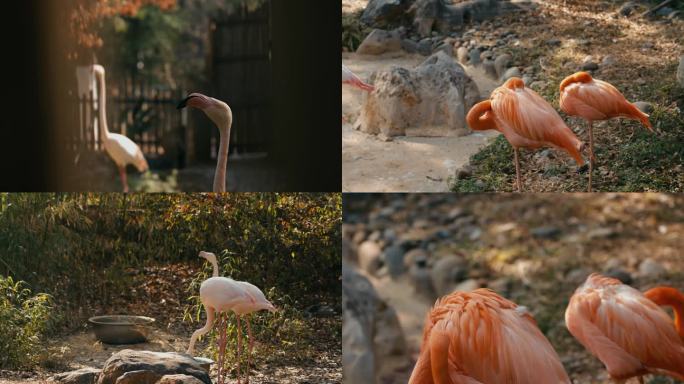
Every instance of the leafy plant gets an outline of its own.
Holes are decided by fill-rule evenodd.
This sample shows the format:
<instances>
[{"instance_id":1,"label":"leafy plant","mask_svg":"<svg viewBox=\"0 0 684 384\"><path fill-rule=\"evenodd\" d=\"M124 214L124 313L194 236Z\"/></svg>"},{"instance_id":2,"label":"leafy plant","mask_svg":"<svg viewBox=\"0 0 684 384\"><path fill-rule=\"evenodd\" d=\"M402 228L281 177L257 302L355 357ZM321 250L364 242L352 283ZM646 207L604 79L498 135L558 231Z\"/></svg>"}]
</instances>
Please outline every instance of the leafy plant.
<instances>
[{"instance_id":1,"label":"leafy plant","mask_svg":"<svg viewBox=\"0 0 684 384\"><path fill-rule=\"evenodd\" d=\"M38 347L41 337L49 328L55 320L52 315L53 301L51 296L43 293L34 296L23 281L16 282L10 277L0 276L0 348L3 352L0 356L0 368L16 368L32 366L42 349Z\"/></svg>"}]
</instances>

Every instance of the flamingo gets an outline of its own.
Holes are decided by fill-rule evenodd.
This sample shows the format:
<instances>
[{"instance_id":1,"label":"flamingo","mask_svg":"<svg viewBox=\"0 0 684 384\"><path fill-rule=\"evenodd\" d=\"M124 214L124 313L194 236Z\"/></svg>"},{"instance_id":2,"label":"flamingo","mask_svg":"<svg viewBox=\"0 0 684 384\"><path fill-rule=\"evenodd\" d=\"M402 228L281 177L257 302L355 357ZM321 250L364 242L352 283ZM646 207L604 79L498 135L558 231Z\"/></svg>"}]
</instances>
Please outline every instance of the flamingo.
<instances>
[{"instance_id":1,"label":"flamingo","mask_svg":"<svg viewBox=\"0 0 684 384\"><path fill-rule=\"evenodd\" d=\"M643 375L650 373L667 375L684 381L684 343L677 333L672 321L665 311L639 291L629 286L622 284L619 280L594 273L588 277L585 283L575 291L565 312L566 326L572 335L605 365L611 378L617 383L623 383L635 376L643 384Z\"/></svg>"},{"instance_id":2,"label":"flamingo","mask_svg":"<svg viewBox=\"0 0 684 384\"><path fill-rule=\"evenodd\" d=\"M105 71L104 67L100 65L93 65L92 69L96 76L98 83L99 93L98 102L100 131L100 135L103 141L105 150L118 167L124 194L130 190L127 181L126 166L130 164L134 165L140 173L145 172L150 168L139 146L126 136L119 134L109 132L107 124L106 113L106 94Z\"/></svg>"},{"instance_id":3,"label":"flamingo","mask_svg":"<svg viewBox=\"0 0 684 384\"><path fill-rule=\"evenodd\" d=\"M177 108L179 110L188 106L202 110L207 116L217 127L220 133L220 143L218 157L213 186L213 192L225 192L226 188L226 171L228 156L230 136L233 118L231 108L225 103L217 99L206 96L200 93L192 93L187 98L180 102Z\"/></svg>"},{"instance_id":4,"label":"flamingo","mask_svg":"<svg viewBox=\"0 0 684 384\"><path fill-rule=\"evenodd\" d=\"M635 120L639 120L647 129L653 132L652 126L648 118L649 116L641 111L633 104L627 101L625 97L613 86L607 82L595 79L587 72L578 72L565 78L560 85L560 107L567 114L573 116L579 116L588 121L590 162L589 167L589 178L588 191L591 192L591 187L594 158L593 121L600 120L606 120L617 117L624 117Z\"/></svg>"},{"instance_id":5,"label":"flamingo","mask_svg":"<svg viewBox=\"0 0 684 384\"><path fill-rule=\"evenodd\" d=\"M585 162L581 155L584 145L567 126L552 106L534 91L526 87L520 78L512 77L501 86L493 91L489 100L482 101L471 108L466 117L469 127L474 130L485 130L494 129L500 131L513 147L516 170L517 190L522 191L519 160L519 147L538 148L544 146L556 147L569 153L581 167L580 170L584 169Z\"/></svg>"},{"instance_id":6,"label":"flamingo","mask_svg":"<svg viewBox=\"0 0 684 384\"><path fill-rule=\"evenodd\" d=\"M678 333L684 342L684 294L676 289L671 287L664 287L657 287L649 290L644 293L646 297L660 306L669 306L673 308L674 312L674 323Z\"/></svg>"},{"instance_id":7,"label":"flamingo","mask_svg":"<svg viewBox=\"0 0 684 384\"><path fill-rule=\"evenodd\" d=\"M342 63L342 84L347 84L360 89L370 92L374 90L373 86L364 82L348 68Z\"/></svg>"},{"instance_id":8,"label":"flamingo","mask_svg":"<svg viewBox=\"0 0 684 384\"><path fill-rule=\"evenodd\" d=\"M438 300L426 318L420 355L408 384L466 384L489 383L571 383L553 347L538 328L534 319L525 309L487 289L478 289L471 292L454 292Z\"/></svg>"},{"instance_id":9,"label":"flamingo","mask_svg":"<svg viewBox=\"0 0 684 384\"><path fill-rule=\"evenodd\" d=\"M207 319L205 326L195 331L192 336L186 353L192 357L194 350L194 345L197 338L209 332L213 325L217 313L233 311L237 318L238 340L238 384L240 383L240 354L241 346L240 317L261 310L276 311L275 307L267 300L261 290L248 282L237 281L229 278L219 276L218 262L214 253L202 251L198 255L210 262L213 267L212 277L204 281L200 287L200 299L206 311ZM221 372L225 347L225 328L221 320L221 329L219 341L219 383L224 382ZM247 382L249 384L249 369L251 355L253 347L249 318L247 324L249 344L248 355Z\"/></svg>"}]
</instances>

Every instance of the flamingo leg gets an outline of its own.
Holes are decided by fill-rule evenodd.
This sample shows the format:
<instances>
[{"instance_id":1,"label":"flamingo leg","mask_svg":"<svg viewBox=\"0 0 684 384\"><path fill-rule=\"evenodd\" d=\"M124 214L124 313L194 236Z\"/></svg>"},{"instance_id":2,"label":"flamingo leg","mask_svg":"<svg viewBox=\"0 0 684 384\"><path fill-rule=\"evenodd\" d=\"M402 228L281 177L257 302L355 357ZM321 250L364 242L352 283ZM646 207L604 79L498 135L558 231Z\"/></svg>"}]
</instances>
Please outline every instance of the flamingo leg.
<instances>
[{"instance_id":1,"label":"flamingo leg","mask_svg":"<svg viewBox=\"0 0 684 384\"><path fill-rule=\"evenodd\" d=\"M589 144L590 158L589 163L588 186L588 192L592 192L592 177L594 161L595 161L593 145L593 122L589 121Z\"/></svg>"},{"instance_id":2,"label":"flamingo leg","mask_svg":"<svg viewBox=\"0 0 684 384\"><path fill-rule=\"evenodd\" d=\"M241 346L241 332L240 317L241 316L236 314L237 320L237 332L238 340L237 359L238 363L237 364L237 376L238 374L237 380L238 384L240 384L240 352L242 347Z\"/></svg>"},{"instance_id":3,"label":"flamingo leg","mask_svg":"<svg viewBox=\"0 0 684 384\"><path fill-rule=\"evenodd\" d=\"M188 348L186 352L188 355L192 356L194 352L194 345L198 337L208 333L213 325L215 318L215 312L214 308L205 306L205 310L207 315L207 319L206 323L204 327L195 331L191 337L190 343Z\"/></svg>"},{"instance_id":4,"label":"flamingo leg","mask_svg":"<svg viewBox=\"0 0 684 384\"><path fill-rule=\"evenodd\" d=\"M128 193L129 191L129 189L127 181L127 176L126 172L125 167L118 166L119 170L119 171L124 193Z\"/></svg>"},{"instance_id":5,"label":"flamingo leg","mask_svg":"<svg viewBox=\"0 0 684 384\"><path fill-rule=\"evenodd\" d=\"M247 361L248 359L247 376L246 383L249 384L249 378L251 367L251 357L253 349L253 342L250 323L249 315L246 315L247 328L248 334L248 354Z\"/></svg>"},{"instance_id":6,"label":"flamingo leg","mask_svg":"<svg viewBox=\"0 0 684 384\"><path fill-rule=\"evenodd\" d=\"M225 381L225 361L226 337L227 321L225 312L219 315L219 324L218 355L218 384L223 384Z\"/></svg>"},{"instance_id":7,"label":"flamingo leg","mask_svg":"<svg viewBox=\"0 0 684 384\"><path fill-rule=\"evenodd\" d=\"M517 192L522 192L521 178L519 160L519 149L516 147L514 147L514 155L516 171L516 176Z\"/></svg>"}]
</instances>

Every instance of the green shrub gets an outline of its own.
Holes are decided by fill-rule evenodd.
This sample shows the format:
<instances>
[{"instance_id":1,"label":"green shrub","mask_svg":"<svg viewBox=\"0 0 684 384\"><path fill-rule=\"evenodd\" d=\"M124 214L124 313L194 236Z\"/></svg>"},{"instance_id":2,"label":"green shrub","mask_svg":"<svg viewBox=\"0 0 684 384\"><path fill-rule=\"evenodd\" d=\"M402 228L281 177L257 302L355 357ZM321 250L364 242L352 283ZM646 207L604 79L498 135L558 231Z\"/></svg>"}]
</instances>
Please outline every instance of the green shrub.
<instances>
[{"instance_id":1,"label":"green shrub","mask_svg":"<svg viewBox=\"0 0 684 384\"><path fill-rule=\"evenodd\" d=\"M12 277L0 277L0 348L3 352L0 356L0 368L15 368L28 367L34 364L41 350L38 345L42 336L48 329L52 323L52 296L41 293L34 296L23 281L14 282Z\"/></svg>"}]
</instances>

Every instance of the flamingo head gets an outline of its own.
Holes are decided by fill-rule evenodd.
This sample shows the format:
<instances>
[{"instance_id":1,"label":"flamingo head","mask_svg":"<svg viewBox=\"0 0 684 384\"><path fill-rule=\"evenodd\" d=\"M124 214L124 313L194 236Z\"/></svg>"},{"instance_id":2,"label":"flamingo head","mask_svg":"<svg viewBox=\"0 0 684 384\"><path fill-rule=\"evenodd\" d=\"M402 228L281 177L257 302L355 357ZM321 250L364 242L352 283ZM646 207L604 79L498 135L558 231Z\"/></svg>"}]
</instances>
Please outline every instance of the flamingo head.
<instances>
[{"instance_id":1,"label":"flamingo head","mask_svg":"<svg viewBox=\"0 0 684 384\"><path fill-rule=\"evenodd\" d=\"M204 251L200 251L199 253L199 257L203 258L210 262L211 263L216 263L217 261L216 255L213 253Z\"/></svg>"},{"instance_id":2,"label":"flamingo head","mask_svg":"<svg viewBox=\"0 0 684 384\"><path fill-rule=\"evenodd\" d=\"M191 93L188 97L181 101L177 107L178 110L182 109L186 107L192 107L201 110L219 127L229 126L232 122L232 112L229 106L225 103L217 99L198 93Z\"/></svg>"},{"instance_id":3,"label":"flamingo head","mask_svg":"<svg viewBox=\"0 0 684 384\"><path fill-rule=\"evenodd\" d=\"M582 174L587 172L589 168L589 163L587 162L591 161L590 156L587 154L585 157L585 151L588 151L588 147L586 143L582 142L581 141L578 145L578 150L580 154L584 161L584 164L580 165L577 169L577 174Z\"/></svg>"}]
</instances>

